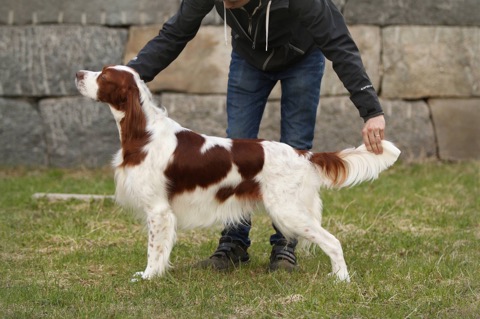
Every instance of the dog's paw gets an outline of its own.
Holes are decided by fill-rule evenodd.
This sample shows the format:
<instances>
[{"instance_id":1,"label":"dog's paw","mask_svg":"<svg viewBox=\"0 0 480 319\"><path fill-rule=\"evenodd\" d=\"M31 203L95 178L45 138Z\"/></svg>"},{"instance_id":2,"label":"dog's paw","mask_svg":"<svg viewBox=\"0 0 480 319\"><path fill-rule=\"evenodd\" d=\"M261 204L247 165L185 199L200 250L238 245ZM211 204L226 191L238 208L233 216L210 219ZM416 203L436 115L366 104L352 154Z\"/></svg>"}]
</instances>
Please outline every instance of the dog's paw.
<instances>
[{"instance_id":1,"label":"dog's paw","mask_svg":"<svg viewBox=\"0 0 480 319\"><path fill-rule=\"evenodd\" d=\"M139 272L134 273L134 274L131 280L129 281L132 282L137 282L143 279L143 272L141 271Z\"/></svg>"},{"instance_id":2,"label":"dog's paw","mask_svg":"<svg viewBox=\"0 0 480 319\"><path fill-rule=\"evenodd\" d=\"M332 277L336 277L335 278L336 281L349 283L350 281L350 277L347 271L338 271L340 272L333 273L333 272L328 274L328 276Z\"/></svg>"},{"instance_id":3,"label":"dog's paw","mask_svg":"<svg viewBox=\"0 0 480 319\"><path fill-rule=\"evenodd\" d=\"M140 271L135 273L130 281L131 282L137 282L143 280L149 280L154 276L152 276L147 273L143 271Z\"/></svg>"}]
</instances>

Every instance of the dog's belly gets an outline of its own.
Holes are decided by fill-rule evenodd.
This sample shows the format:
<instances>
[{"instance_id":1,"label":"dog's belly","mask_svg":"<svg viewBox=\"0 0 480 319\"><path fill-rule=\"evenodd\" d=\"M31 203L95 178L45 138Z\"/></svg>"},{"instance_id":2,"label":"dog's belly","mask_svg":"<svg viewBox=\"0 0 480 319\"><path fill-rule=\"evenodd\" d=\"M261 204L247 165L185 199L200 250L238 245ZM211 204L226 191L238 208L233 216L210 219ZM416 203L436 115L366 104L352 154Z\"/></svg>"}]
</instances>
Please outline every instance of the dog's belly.
<instances>
[{"instance_id":1,"label":"dog's belly","mask_svg":"<svg viewBox=\"0 0 480 319\"><path fill-rule=\"evenodd\" d=\"M253 201L242 199L233 196L222 202L215 198L216 189L211 188L207 189L197 187L195 190L176 195L170 204L174 213L177 218L177 227L180 229L188 229L205 227L209 227L216 224L237 223L241 222L248 218L257 203Z\"/></svg>"}]
</instances>

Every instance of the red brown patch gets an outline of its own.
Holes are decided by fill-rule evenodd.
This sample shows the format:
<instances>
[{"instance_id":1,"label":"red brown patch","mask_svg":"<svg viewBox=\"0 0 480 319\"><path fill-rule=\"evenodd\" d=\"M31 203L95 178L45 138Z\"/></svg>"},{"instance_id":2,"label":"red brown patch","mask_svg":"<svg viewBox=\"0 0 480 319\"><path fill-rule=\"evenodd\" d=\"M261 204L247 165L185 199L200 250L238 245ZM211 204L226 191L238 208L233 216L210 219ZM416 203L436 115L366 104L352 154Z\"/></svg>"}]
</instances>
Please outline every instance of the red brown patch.
<instances>
[{"instance_id":1,"label":"red brown patch","mask_svg":"<svg viewBox=\"0 0 480 319\"><path fill-rule=\"evenodd\" d=\"M233 140L232 151L233 161L238 168L242 178L246 179L250 179L256 176L262 169L264 164L265 158L263 148L259 140L236 139Z\"/></svg>"},{"instance_id":2,"label":"red brown patch","mask_svg":"<svg viewBox=\"0 0 480 319\"><path fill-rule=\"evenodd\" d=\"M243 199L259 200L261 198L260 185L252 179L262 170L265 159L263 148L259 140L239 139L234 139L232 145L232 158L233 162L238 168L240 174L243 179L239 184L235 186L223 187L217 192L216 197L220 202L226 201L229 197L234 196Z\"/></svg>"},{"instance_id":3,"label":"red brown patch","mask_svg":"<svg viewBox=\"0 0 480 319\"><path fill-rule=\"evenodd\" d=\"M223 202L227 200L227 199L235 194L235 189L233 186L229 186L227 187L223 187L218 190L216 194L216 198L219 202Z\"/></svg>"},{"instance_id":4,"label":"red brown patch","mask_svg":"<svg viewBox=\"0 0 480 319\"><path fill-rule=\"evenodd\" d=\"M176 134L178 143L173 155L173 161L166 169L164 173L169 180L169 184L168 193L170 198L177 194L187 191L193 191L197 186L205 188L215 183L217 183L226 176L232 167L232 163L229 151L223 147L219 146L214 146L201 154L201 149L205 142L205 137L191 131L181 131Z\"/></svg>"},{"instance_id":5,"label":"red brown patch","mask_svg":"<svg viewBox=\"0 0 480 319\"><path fill-rule=\"evenodd\" d=\"M142 148L149 142L150 135L146 130L146 119L141 106L139 91L134 78L132 74L112 68L105 67L97 79L97 82L99 86L98 99L103 102L107 103L119 111L123 112L125 115L120 122L121 140L123 155L123 162L120 166L138 165L145 159L146 155Z\"/></svg>"},{"instance_id":6,"label":"red brown patch","mask_svg":"<svg viewBox=\"0 0 480 319\"><path fill-rule=\"evenodd\" d=\"M327 177L331 179L334 185L338 185L342 184L345 180L347 176L347 168L344 163L342 159L338 155L338 153L313 153L310 159L311 162L319 166L323 171Z\"/></svg>"},{"instance_id":7,"label":"red brown patch","mask_svg":"<svg viewBox=\"0 0 480 319\"><path fill-rule=\"evenodd\" d=\"M224 187L219 189L216 195L216 199L220 202L226 201L229 197L234 196L238 197L239 199L250 200L260 200L261 196L260 185L255 180L249 179L241 182L235 187L230 186L228 187Z\"/></svg>"}]
</instances>

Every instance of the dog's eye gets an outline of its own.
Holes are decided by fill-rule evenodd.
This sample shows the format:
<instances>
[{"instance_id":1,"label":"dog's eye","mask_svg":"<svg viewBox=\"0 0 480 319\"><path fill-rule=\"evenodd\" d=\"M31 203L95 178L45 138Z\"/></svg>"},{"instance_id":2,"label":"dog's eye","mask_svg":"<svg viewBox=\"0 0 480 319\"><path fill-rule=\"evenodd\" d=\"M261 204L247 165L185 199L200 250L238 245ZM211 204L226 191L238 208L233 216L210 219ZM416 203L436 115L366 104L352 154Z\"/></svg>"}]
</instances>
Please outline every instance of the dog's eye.
<instances>
[{"instance_id":1,"label":"dog's eye","mask_svg":"<svg viewBox=\"0 0 480 319\"><path fill-rule=\"evenodd\" d=\"M107 78L105 74L100 74L100 79L103 80L107 80Z\"/></svg>"}]
</instances>

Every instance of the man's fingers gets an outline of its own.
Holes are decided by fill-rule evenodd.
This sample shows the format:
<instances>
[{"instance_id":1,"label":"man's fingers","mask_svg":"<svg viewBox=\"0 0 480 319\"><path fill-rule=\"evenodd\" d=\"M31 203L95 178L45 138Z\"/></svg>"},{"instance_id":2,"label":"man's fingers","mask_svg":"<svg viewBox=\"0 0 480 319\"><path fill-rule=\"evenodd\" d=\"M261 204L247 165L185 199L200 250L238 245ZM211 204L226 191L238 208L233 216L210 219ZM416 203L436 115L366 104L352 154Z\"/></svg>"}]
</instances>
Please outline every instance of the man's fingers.
<instances>
[{"instance_id":1,"label":"man's fingers","mask_svg":"<svg viewBox=\"0 0 480 319\"><path fill-rule=\"evenodd\" d=\"M372 152L376 154L381 154L383 151L382 142L383 136L382 138L383 132L377 131L371 131L364 136L364 142L368 151Z\"/></svg>"}]
</instances>

